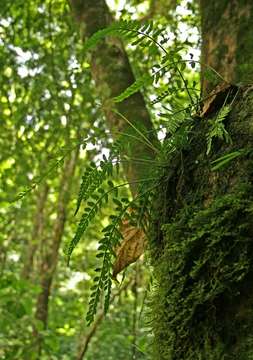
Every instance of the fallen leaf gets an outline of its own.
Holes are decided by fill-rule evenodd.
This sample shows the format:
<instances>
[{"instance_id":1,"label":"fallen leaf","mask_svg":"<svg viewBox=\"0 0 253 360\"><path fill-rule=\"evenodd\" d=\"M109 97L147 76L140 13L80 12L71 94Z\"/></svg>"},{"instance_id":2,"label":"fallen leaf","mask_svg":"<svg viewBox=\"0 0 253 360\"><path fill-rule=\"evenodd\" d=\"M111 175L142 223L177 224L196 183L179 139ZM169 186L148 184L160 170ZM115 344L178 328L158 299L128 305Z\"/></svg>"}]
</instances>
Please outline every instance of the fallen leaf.
<instances>
[{"instance_id":1,"label":"fallen leaf","mask_svg":"<svg viewBox=\"0 0 253 360\"><path fill-rule=\"evenodd\" d=\"M129 224L129 220L124 220L122 223L121 232L123 236L123 241L116 250L116 258L113 269L113 279L116 279L117 275L129 265L137 261L139 257L143 254L145 248L146 238L144 232L141 228L137 228Z\"/></svg>"}]
</instances>

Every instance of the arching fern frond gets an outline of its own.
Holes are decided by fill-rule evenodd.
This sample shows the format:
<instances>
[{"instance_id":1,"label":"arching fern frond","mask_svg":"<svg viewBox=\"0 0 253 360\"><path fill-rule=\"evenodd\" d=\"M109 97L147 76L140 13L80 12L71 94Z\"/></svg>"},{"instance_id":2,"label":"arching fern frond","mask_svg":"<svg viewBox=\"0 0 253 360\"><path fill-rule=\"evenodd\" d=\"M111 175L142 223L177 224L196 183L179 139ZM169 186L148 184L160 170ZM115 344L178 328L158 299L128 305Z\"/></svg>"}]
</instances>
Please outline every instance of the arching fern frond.
<instances>
[{"instance_id":1,"label":"arching fern frond","mask_svg":"<svg viewBox=\"0 0 253 360\"><path fill-rule=\"evenodd\" d=\"M94 278L94 284L90 291L92 291L90 296L89 307L86 318L89 325L92 322L96 313L98 304L99 303L101 291L103 291L105 296L104 309L105 314L108 309L109 305L111 289L112 281L111 268L112 270L112 258L115 254L113 249L121 242L122 236L119 229L121 224L122 217L126 211L128 206L123 207L119 201L120 206L117 207L118 215L111 215L110 217L111 223L103 229L104 236L100 241L98 251L97 258L102 258L101 268L97 268L96 272L100 274Z\"/></svg>"},{"instance_id":2,"label":"arching fern frond","mask_svg":"<svg viewBox=\"0 0 253 360\"><path fill-rule=\"evenodd\" d=\"M90 201L88 201L78 225L76 232L73 238L67 246L65 250L65 254L67 255L67 262L69 266L69 264L70 258L73 251L75 247L76 247L87 228L92 221L95 217L98 212L101 208L103 204L108 202L108 192L106 192L103 188L99 188L95 194L90 195Z\"/></svg>"},{"instance_id":3,"label":"arching fern frond","mask_svg":"<svg viewBox=\"0 0 253 360\"><path fill-rule=\"evenodd\" d=\"M113 260L116 255L114 250L120 243L123 238L120 230L122 223L123 217L128 219L131 224L138 225L143 224L143 229L145 226L145 218L147 217L145 204L146 206L153 194L152 191L158 184L152 186L147 189L147 184L149 181L147 180L146 186L142 186L142 190L136 198L130 201L126 198L116 199L118 198L112 199L116 205L116 214L110 216L110 224L103 229L103 238L99 241L99 245L97 257L102 259L101 267L99 267L95 270L99 275L93 279L94 283L91 289L90 301L89 302L89 307L86 318L88 324L92 323L97 310L97 308L102 292L104 296L104 312L107 312L109 305L112 282Z\"/></svg>"},{"instance_id":4,"label":"arching fern frond","mask_svg":"<svg viewBox=\"0 0 253 360\"><path fill-rule=\"evenodd\" d=\"M63 166L65 160L71 153L82 145L84 150L86 144L86 140L80 142L79 140L77 141L73 141L75 145L68 146L64 146L60 147L52 159L49 160L45 172L35 177L34 178L31 184L32 185L27 186L27 188L18 194L12 201L13 202L20 200L21 200L27 195L30 193L38 186L51 176L60 168Z\"/></svg>"},{"instance_id":5,"label":"arching fern frond","mask_svg":"<svg viewBox=\"0 0 253 360\"><path fill-rule=\"evenodd\" d=\"M94 47L103 39L107 36L115 36L119 37L123 39L131 40L133 46L141 42L146 41L146 47L151 44L147 42L151 40L151 36L155 38L164 30L162 29L158 29L154 30L152 22L146 23L140 23L136 21L131 21L121 20L113 23L109 26L94 33L86 42L84 46L84 52Z\"/></svg>"}]
</instances>

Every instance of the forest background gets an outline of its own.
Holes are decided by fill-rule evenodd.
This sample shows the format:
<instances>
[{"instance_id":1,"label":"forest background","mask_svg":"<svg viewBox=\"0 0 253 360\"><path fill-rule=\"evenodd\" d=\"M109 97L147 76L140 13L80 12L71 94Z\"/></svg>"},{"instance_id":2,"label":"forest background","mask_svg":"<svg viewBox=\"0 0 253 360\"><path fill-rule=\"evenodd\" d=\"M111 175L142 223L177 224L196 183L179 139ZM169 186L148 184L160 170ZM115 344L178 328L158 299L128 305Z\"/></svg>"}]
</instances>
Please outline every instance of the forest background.
<instances>
[{"instance_id":1,"label":"forest background","mask_svg":"<svg viewBox=\"0 0 253 360\"><path fill-rule=\"evenodd\" d=\"M66 257L63 252L65 244L73 238L79 220L74 214L82 174L91 162L102 160L102 154L108 155L111 141L98 93L90 72L89 55L84 53L82 37L69 4L65 1L31 1L24 3L20 1L4 1L1 11L1 186L1 293L0 357L4 359L32 359L38 357L38 337L43 338L40 359L77 359L89 342L85 359L116 359L149 358L148 346L151 335L145 307L150 279L150 269L143 259L127 270L126 278L121 286L113 285L113 303L105 320L99 313L94 327L87 327L85 319L91 287L97 265L96 251L102 228L106 225L113 206L112 201L104 208L89 227L85 235L73 254L70 268L66 264ZM182 46L183 55L191 60L190 49L197 61L199 55L198 42L198 18L195 5L190 2L181 3L165 1L154 2L114 1L108 2L112 15L117 19L149 21L156 20L156 29L163 29L165 40L172 50ZM127 46L127 52L136 78L151 72L153 67L160 59L159 49L137 46ZM169 79L165 77L157 86L148 85L143 92L147 103L149 113L160 137L164 137L166 124L162 116L158 116L161 106L152 106L151 102L168 88L167 84ZM43 319L38 314L41 287L48 277L50 282ZM174 105L179 108L184 106L187 97L183 88L178 95ZM121 170L116 179L117 185L125 181ZM198 74L191 74L187 66L187 76L198 78ZM16 200L21 192L28 192L21 200ZM86 149L82 148L82 142L89 137ZM168 93L164 106L171 101ZM123 192L129 196L127 188Z\"/></svg>"},{"instance_id":2,"label":"forest background","mask_svg":"<svg viewBox=\"0 0 253 360\"><path fill-rule=\"evenodd\" d=\"M223 244L224 236L219 234L220 227L237 245L241 236L244 241L251 232L246 221L252 212L251 195L247 204L242 202L251 182L245 165L243 175L248 187L241 187L236 198L220 197L238 182L235 174L225 175L226 186L216 173L234 161L250 158L252 153L243 137L230 136L226 121L242 87L252 75L249 64L234 61L238 43L224 35L224 28L218 28L220 43L213 41L211 16L206 10L215 11L226 20L231 7L226 3L209 5L203 0L200 7L197 1L178 0L144 1L73 1L56 0L4 1L0 17L1 110L0 261L0 359L153 359L191 359L199 352L207 354L214 343L215 351L210 359L220 359L234 335L225 341L221 328L213 320L217 314L213 309L225 302L225 289L244 291L246 280L251 271L251 247L231 253ZM229 218L224 208L232 204L238 213L229 213L230 219L243 219L239 234L222 224ZM245 17L245 35L252 16L252 4L236 1L237 13ZM182 245L179 252L176 241L170 248L165 244L171 233L182 234L186 234L187 246ZM204 322L199 314L211 321L203 341L196 337ZM237 299L231 295L230 315L239 312ZM212 241L203 257L199 238ZM168 291L178 284L177 271L184 283L178 293ZM195 323L199 326L195 337L186 333ZM186 249L190 242L195 243L193 257L189 256ZM250 63L252 52L247 45L243 57ZM176 304L174 316L166 310L167 303ZM229 42L225 51L219 48L223 36ZM120 241L125 245L127 256L118 250ZM133 232L130 243L122 226ZM210 205L213 227L209 230L210 214L205 209ZM196 232L196 237L189 238L188 226ZM200 121L216 112L215 117L205 122ZM217 188L220 201L212 206L212 199L216 200ZM208 92L218 84L216 92L208 97ZM178 213L186 224L178 225ZM235 22L239 33L238 17L229 18ZM177 266L171 259L179 254ZM216 272L224 261L224 271ZM178 346L178 355L171 355ZM136 264L126 266L140 257ZM247 100L250 87L244 93ZM180 309L182 295L185 302ZM193 154L188 150L194 144ZM205 272L210 278L201 278ZM197 227L201 219L203 227Z\"/></svg>"}]
</instances>

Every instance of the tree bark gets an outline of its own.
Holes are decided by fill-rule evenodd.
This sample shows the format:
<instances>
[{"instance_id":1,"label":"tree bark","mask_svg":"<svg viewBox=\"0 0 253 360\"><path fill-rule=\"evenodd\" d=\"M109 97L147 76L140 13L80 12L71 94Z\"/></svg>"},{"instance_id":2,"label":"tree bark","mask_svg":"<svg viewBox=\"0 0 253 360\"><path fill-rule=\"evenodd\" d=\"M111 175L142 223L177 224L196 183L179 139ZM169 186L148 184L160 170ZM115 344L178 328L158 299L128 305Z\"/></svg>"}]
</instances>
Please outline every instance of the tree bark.
<instances>
[{"instance_id":1,"label":"tree bark","mask_svg":"<svg viewBox=\"0 0 253 360\"><path fill-rule=\"evenodd\" d=\"M253 195L252 152L253 130L253 89L251 84L253 80L253 44L252 40L253 4L251 0L223 1L217 0L213 1L201 0L202 30L202 62L214 68L228 83L236 85L221 92L217 89L217 98L203 119L199 118L192 132L189 151L183 149L180 160L170 159L167 177L168 181L160 194L160 201L163 205L166 192L166 220L161 220L162 210L157 212L157 221L163 229L161 237L157 237L153 244L152 255L157 287L152 304L155 359L164 360L222 360L247 360L252 358L253 348L253 287L252 282L253 268L252 223ZM220 140L214 140L212 154L206 156L206 136L208 129L208 122L215 121L226 99L231 108L231 112L224 122L233 142L227 144ZM229 162L218 170L212 170L212 161L229 153L234 153L240 150L242 155ZM202 91L207 95L214 85L203 76L204 66L202 72Z\"/></svg>"},{"instance_id":2,"label":"tree bark","mask_svg":"<svg viewBox=\"0 0 253 360\"><path fill-rule=\"evenodd\" d=\"M78 148L65 162L65 164L62 170L62 178L59 186L59 190L56 220L53 229L51 238L45 239L42 243L42 253L39 274L41 291L38 296L35 315L36 320L40 320L45 330L47 326L49 298L50 296L51 287L58 261L58 255L59 249L63 235L65 225L67 216L67 206L70 198L70 194L72 179L75 169L79 152ZM40 358L42 347L42 338L39 331L35 329L34 333L36 340L38 359Z\"/></svg>"},{"instance_id":3,"label":"tree bark","mask_svg":"<svg viewBox=\"0 0 253 360\"><path fill-rule=\"evenodd\" d=\"M216 0L212 1L206 0L200 0L201 23L202 31L202 63L213 67L228 83L237 84L247 84L253 81L253 44L252 39L253 33L252 29L253 11L253 2L250 0ZM212 85L202 75L202 87L205 94L211 90ZM202 74L204 73L205 65L202 69Z\"/></svg>"},{"instance_id":4,"label":"tree bark","mask_svg":"<svg viewBox=\"0 0 253 360\"><path fill-rule=\"evenodd\" d=\"M114 38L110 38L101 42L92 53L91 66L92 75L101 98L108 126L114 139L118 138L120 133L126 133L130 131L133 135L138 136L124 119L112 111L111 99L119 94L135 81L128 58L120 40ZM83 35L89 37L97 31L108 26L113 20L108 8L104 0L99 0L95 1L89 0L71 0L73 12L83 31ZM118 111L143 133L151 142L155 143L156 139L149 113L146 107L142 94L138 92L119 104L115 105ZM143 178L147 172L147 165L142 165L130 161L127 165L124 161L124 168L126 177L129 182L134 195L137 191L137 184L131 182ZM153 151L140 140L131 140L130 145L130 151L127 155L131 158L138 154L138 158L153 159L155 155ZM129 140L128 136L125 140Z\"/></svg>"},{"instance_id":5,"label":"tree bark","mask_svg":"<svg viewBox=\"0 0 253 360\"><path fill-rule=\"evenodd\" d=\"M168 217L159 225L163 228L162 239L157 239L152 246L152 255L157 287L152 306L153 326L155 337L155 359L164 360L190 360L199 359L221 360L243 360L251 358L253 346L253 287L251 279L253 274L252 217L253 201L252 150L229 163L218 171L212 171L212 161L228 153L252 149L253 133L253 118L251 110L253 106L253 88L243 87L226 121L226 127L233 141L233 144L225 144L220 141L215 141L213 154L209 158L205 155L206 149L206 124L210 117L204 119L196 125L191 143L191 150L183 153L182 160L185 167L182 175L181 170L181 162L177 165L168 182L162 190L159 201L164 204L164 193L167 186L166 205ZM161 212L157 212L158 222L162 218ZM173 168L175 162L171 160L168 167ZM217 114L221 107L217 107L213 115Z\"/></svg>"}]
</instances>

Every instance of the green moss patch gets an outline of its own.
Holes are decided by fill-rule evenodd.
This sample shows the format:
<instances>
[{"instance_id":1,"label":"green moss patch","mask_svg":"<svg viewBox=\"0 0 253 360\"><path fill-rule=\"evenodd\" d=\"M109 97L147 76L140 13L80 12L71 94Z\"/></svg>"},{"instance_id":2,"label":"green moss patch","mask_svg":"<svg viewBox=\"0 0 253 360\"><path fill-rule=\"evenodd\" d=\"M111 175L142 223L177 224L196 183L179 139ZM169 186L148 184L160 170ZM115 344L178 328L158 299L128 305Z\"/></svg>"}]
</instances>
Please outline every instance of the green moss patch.
<instances>
[{"instance_id":1,"label":"green moss patch","mask_svg":"<svg viewBox=\"0 0 253 360\"><path fill-rule=\"evenodd\" d=\"M242 359L250 359L248 351L252 344L248 329L252 327L253 309L251 301L253 290L253 189L251 182L246 182L233 188L233 192L214 198L207 208L200 206L187 206L179 210L173 221L163 226L164 244L163 253L157 258L155 266L156 279L158 285L152 301L153 325L155 336L155 359L177 360ZM240 354L236 351L240 341ZM245 322L244 326L240 325Z\"/></svg>"}]
</instances>

